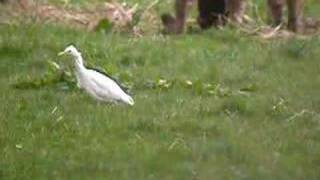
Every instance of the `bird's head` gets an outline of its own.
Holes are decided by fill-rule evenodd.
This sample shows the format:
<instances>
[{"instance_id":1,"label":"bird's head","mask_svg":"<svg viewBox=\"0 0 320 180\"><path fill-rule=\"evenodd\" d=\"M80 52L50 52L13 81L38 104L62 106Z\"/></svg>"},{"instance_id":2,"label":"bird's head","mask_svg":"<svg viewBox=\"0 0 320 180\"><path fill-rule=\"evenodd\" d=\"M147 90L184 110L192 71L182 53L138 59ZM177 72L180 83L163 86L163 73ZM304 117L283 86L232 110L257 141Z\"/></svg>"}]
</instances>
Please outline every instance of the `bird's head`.
<instances>
[{"instance_id":1,"label":"bird's head","mask_svg":"<svg viewBox=\"0 0 320 180\"><path fill-rule=\"evenodd\" d=\"M66 54L70 55L74 57L78 57L80 54L80 52L76 49L74 45L70 45L66 47L65 50L59 53L58 52L58 56L60 56Z\"/></svg>"}]
</instances>

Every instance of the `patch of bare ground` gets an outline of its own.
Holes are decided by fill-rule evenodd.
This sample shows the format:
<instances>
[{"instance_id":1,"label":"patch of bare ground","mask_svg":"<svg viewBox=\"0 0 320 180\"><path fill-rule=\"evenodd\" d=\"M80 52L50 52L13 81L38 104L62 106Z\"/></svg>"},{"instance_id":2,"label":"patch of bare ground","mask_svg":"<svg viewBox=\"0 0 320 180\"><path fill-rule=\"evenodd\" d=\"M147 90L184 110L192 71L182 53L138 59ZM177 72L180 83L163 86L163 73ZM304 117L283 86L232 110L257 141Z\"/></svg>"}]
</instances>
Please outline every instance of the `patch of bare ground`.
<instances>
[{"instance_id":1,"label":"patch of bare ground","mask_svg":"<svg viewBox=\"0 0 320 180\"><path fill-rule=\"evenodd\" d=\"M41 23L55 23L73 27L85 29L89 31L94 31L104 19L112 24L112 29L113 31L130 33L136 36L141 36L149 32L153 33L158 32L161 28L161 24L159 16L153 7L160 1L156 0L153 1L145 7L141 7L137 4L132 6L122 3L122 4L115 1L102 3L92 7L80 8L74 8L67 6L61 6L57 5L40 3L36 1L22 0L16 1L4 0L0 0L0 24L10 24L29 21ZM286 25L282 24L276 27L269 26L263 21L258 12L255 12L256 20L246 15L244 17L244 23L241 24L229 22L236 29L250 35L258 36L262 39L286 39L294 37L303 38L311 37L315 35L319 35L320 20L309 17L303 18L302 22L303 26L302 31L298 34L286 30ZM191 22L190 18L188 22Z\"/></svg>"},{"instance_id":2,"label":"patch of bare ground","mask_svg":"<svg viewBox=\"0 0 320 180\"><path fill-rule=\"evenodd\" d=\"M268 25L268 23L264 22L261 17L260 18L257 12L256 11L255 16L259 17L255 20L248 15L244 15L244 22L240 24L238 23L234 23L231 21L229 21L230 24L240 31L241 31L247 34L257 36L261 38L262 39L286 39L294 37L301 38L306 38L311 37L317 35L319 35L320 24L320 20L312 17L303 17L302 20L300 29L301 29L299 33L295 33L291 31L288 31L286 27L287 26L285 23L281 24L280 25L275 27Z\"/></svg>"},{"instance_id":3,"label":"patch of bare ground","mask_svg":"<svg viewBox=\"0 0 320 180\"><path fill-rule=\"evenodd\" d=\"M77 28L82 28L91 31L96 29L96 28L102 20L106 20L112 24L114 31L131 32L137 35L141 35L144 31L142 25L145 23L136 22L135 18L149 22L148 23L153 28L159 28L159 22L156 18L155 11L151 8L159 1L155 1L142 11L138 4L131 6L115 2L107 2L94 6L96 7L82 8L75 8L50 4L38 3L35 2L31 3L23 0L18 3L8 3L4 5L0 5L0 10L5 13L0 14L0 23L10 24L19 21L24 21L29 20L42 23L54 23L61 24Z\"/></svg>"}]
</instances>

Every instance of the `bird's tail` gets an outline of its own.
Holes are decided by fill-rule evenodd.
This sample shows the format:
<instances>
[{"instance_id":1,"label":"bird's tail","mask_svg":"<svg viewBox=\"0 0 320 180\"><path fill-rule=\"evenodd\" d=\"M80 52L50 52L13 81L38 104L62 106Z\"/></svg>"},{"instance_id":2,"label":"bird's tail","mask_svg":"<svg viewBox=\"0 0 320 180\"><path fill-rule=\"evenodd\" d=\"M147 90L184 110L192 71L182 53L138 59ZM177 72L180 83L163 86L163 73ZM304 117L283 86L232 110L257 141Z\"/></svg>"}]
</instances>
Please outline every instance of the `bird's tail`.
<instances>
[{"instance_id":1,"label":"bird's tail","mask_svg":"<svg viewBox=\"0 0 320 180\"><path fill-rule=\"evenodd\" d=\"M122 100L126 101L124 102L132 106L134 105L134 100L128 95Z\"/></svg>"}]
</instances>

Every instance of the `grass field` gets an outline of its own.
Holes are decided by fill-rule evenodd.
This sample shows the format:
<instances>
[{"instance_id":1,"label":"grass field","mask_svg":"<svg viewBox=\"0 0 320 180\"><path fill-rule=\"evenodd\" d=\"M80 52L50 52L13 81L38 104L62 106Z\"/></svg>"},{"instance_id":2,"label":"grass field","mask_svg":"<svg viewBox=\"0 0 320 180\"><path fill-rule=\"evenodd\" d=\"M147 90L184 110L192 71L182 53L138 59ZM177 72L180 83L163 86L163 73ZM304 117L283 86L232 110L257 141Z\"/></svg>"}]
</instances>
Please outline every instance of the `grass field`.
<instances>
[{"instance_id":1,"label":"grass field","mask_svg":"<svg viewBox=\"0 0 320 180\"><path fill-rule=\"evenodd\" d=\"M110 34L94 33L51 24L22 23L18 25L0 25L0 156L0 179L166 179L178 180L193 179L301 179L316 180L320 178L320 72L320 38L316 36L305 39L271 40L267 41L252 36L248 36L233 29L215 30L178 36L164 36L157 34L136 38L121 34ZM136 103L134 107L118 106L97 103L84 92L61 83L22 89L15 88L14 84L32 79L36 80L45 77L48 71L47 61L54 61L65 67L71 66L72 62L68 57L58 58L56 54L71 42L75 43L81 50L88 65L103 69L117 77L130 87ZM306 8L308 12L313 13L319 4L312 2L316 5Z\"/></svg>"}]
</instances>

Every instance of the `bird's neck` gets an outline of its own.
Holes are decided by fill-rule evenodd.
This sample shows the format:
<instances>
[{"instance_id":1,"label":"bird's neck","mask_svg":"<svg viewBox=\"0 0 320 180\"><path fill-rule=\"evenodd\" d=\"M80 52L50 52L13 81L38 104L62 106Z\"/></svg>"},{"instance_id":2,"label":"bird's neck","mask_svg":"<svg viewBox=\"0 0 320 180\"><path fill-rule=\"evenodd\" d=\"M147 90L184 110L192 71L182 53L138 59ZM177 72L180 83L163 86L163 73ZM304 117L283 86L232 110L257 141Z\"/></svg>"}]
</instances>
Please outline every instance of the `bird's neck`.
<instances>
[{"instance_id":1,"label":"bird's neck","mask_svg":"<svg viewBox=\"0 0 320 180\"><path fill-rule=\"evenodd\" d=\"M74 57L75 59L75 67L77 71L80 71L85 69L85 67L83 63L83 59L80 53L78 54Z\"/></svg>"}]
</instances>

